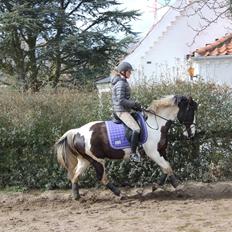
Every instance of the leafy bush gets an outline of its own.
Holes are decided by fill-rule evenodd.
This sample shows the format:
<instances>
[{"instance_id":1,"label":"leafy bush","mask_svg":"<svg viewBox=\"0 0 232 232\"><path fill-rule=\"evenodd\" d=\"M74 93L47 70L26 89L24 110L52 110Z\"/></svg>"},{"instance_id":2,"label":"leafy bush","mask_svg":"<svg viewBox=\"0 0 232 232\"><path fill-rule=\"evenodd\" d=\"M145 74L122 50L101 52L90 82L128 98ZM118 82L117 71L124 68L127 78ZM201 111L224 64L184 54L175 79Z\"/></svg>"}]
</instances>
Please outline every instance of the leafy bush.
<instances>
[{"instance_id":1,"label":"leafy bush","mask_svg":"<svg viewBox=\"0 0 232 232\"><path fill-rule=\"evenodd\" d=\"M100 107L97 92L91 92L75 90L70 91L66 90L57 92L45 91L35 94L26 94L10 91L4 91L0 92L0 176L0 187L15 186L26 188L63 188L69 186L65 171L58 165L53 149L54 142L65 132L69 129L78 127L90 121L110 118L110 95L106 94ZM189 180L214 181L232 178L232 144L231 140L232 130L232 107L231 90L227 88L199 82L200 83L182 83L141 86L133 89L133 96L144 105L148 105L154 99L158 99L163 96L172 94L191 95L199 104L199 109L197 115L198 134L194 140L189 141L183 140L181 128L172 127L170 134L171 141L167 156L180 180ZM139 165L128 161L107 161L108 176L118 185L143 185L154 182L161 173L159 167L151 160L145 157ZM99 185L94 171L91 167L81 178L81 185L87 187Z\"/></svg>"}]
</instances>

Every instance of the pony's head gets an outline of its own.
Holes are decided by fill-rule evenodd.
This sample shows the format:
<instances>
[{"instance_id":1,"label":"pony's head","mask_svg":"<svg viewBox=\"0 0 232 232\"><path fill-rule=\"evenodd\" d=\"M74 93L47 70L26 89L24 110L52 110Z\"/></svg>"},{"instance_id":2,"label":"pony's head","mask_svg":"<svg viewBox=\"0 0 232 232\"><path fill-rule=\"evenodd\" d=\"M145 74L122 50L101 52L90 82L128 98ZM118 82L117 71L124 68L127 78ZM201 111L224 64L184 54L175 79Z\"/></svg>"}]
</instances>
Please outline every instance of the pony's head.
<instances>
[{"instance_id":1,"label":"pony's head","mask_svg":"<svg viewBox=\"0 0 232 232\"><path fill-rule=\"evenodd\" d=\"M189 138L192 138L195 134L196 130L195 123L195 112L197 109L197 103L190 97L176 95L176 96L170 95L172 96L167 96L158 100L153 100L151 104L148 109L154 111L158 115L167 120L173 120L178 119L181 124L185 125L186 129L186 131L184 131L184 135Z\"/></svg>"},{"instance_id":2,"label":"pony's head","mask_svg":"<svg viewBox=\"0 0 232 232\"><path fill-rule=\"evenodd\" d=\"M197 103L191 98L193 97L179 96L174 96L175 102L179 109L177 114L177 118L181 124L185 125L186 129L186 130L184 133L185 136L189 138L192 138L195 134L196 130L195 123L195 112L197 109Z\"/></svg>"}]
</instances>

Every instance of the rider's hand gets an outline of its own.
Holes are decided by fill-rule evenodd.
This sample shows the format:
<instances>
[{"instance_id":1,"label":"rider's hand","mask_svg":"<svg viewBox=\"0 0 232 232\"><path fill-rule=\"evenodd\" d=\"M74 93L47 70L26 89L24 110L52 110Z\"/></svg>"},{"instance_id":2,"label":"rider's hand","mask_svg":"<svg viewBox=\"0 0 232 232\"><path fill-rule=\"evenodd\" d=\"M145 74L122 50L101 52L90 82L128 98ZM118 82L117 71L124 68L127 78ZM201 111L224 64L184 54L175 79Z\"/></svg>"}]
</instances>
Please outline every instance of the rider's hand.
<instances>
[{"instance_id":1,"label":"rider's hand","mask_svg":"<svg viewBox=\"0 0 232 232\"><path fill-rule=\"evenodd\" d=\"M134 110L142 112L140 111L142 111L142 107L140 103L136 102L135 103L135 104L133 108Z\"/></svg>"}]
</instances>

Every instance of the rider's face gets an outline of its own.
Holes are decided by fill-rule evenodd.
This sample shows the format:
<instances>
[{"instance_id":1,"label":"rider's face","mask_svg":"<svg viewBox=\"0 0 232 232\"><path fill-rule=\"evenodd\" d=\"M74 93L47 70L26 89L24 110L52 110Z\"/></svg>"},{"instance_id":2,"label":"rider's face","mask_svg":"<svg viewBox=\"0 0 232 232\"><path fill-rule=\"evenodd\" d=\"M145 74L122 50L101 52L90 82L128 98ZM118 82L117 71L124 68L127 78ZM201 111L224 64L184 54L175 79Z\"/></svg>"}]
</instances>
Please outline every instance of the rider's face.
<instances>
[{"instance_id":1,"label":"rider's face","mask_svg":"<svg viewBox=\"0 0 232 232\"><path fill-rule=\"evenodd\" d=\"M126 71L125 74L126 78L130 78L132 71L130 70Z\"/></svg>"}]
</instances>

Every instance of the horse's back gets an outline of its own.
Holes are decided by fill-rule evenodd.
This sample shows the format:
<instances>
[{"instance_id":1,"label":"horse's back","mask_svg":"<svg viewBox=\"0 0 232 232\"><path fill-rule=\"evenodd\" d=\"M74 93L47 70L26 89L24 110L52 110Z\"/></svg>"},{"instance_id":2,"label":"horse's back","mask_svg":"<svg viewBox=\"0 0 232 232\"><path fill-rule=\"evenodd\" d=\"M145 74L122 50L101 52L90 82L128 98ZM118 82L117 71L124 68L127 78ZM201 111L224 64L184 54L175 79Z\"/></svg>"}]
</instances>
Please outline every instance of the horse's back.
<instances>
[{"instance_id":1,"label":"horse's back","mask_svg":"<svg viewBox=\"0 0 232 232\"><path fill-rule=\"evenodd\" d=\"M94 121L90 122L84 125L79 128L76 129L84 129L85 131L86 128L90 128L94 125L100 123L104 123L104 121Z\"/></svg>"}]
</instances>

